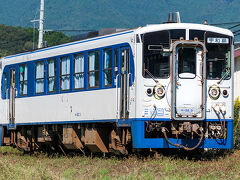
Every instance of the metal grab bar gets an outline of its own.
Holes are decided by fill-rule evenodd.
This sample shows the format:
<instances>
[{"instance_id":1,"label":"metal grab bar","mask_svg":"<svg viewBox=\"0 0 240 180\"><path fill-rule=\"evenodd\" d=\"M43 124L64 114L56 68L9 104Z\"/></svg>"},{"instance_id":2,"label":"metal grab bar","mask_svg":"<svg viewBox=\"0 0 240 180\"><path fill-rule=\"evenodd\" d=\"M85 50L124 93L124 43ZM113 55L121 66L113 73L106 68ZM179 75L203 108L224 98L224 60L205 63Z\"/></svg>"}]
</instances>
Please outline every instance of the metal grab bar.
<instances>
[{"instance_id":1,"label":"metal grab bar","mask_svg":"<svg viewBox=\"0 0 240 180\"><path fill-rule=\"evenodd\" d=\"M120 119L119 118L119 101L118 88L118 80L119 74L117 74L116 77L116 120Z\"/></svg>"},{"instance_id":2,"label":"metal grab bar","mask_svg":"<svg viewBox=\"0 0 240 180\"><path fill-rule=\"evenodd\" d=\"M130 110L129 112L129 108L130 104L129 106L130 100L130 84L129 86L130 80L130 76L132 76L132 74L130 73L128 73L127 78L127 98L126 96L127 100L127 111L129 114Z\"/></svg>"}]
</instances>

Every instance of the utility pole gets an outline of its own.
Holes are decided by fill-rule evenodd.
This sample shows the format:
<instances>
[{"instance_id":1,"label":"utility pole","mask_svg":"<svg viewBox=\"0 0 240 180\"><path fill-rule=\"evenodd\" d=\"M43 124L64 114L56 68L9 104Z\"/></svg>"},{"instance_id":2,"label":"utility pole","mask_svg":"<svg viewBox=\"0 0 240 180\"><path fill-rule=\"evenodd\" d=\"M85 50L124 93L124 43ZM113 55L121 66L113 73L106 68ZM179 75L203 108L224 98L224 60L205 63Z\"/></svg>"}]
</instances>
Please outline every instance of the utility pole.
<instances>
[{"instance_id":1,"label":"utility pole","mask_svg":"<svg viewBox=\"0 0 240 180\"><path fill-rule=\"evenodd\" d=\"M38 44L38 48L42 48L43 46L43 30L44 16L44 0L41 0L40 8L40 12L39 27L39 37Z\"/></svg>"}]
</instances>

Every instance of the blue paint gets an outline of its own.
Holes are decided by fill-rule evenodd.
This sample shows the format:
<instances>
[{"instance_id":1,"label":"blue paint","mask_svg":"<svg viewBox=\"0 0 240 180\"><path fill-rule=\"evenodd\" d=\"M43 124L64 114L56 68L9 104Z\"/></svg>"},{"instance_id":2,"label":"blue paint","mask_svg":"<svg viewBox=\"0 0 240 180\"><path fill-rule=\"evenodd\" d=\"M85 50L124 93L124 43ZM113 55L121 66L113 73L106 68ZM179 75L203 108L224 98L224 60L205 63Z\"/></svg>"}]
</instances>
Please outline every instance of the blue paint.
<instances>
[{"instance_id":1,"label":"blue paint","mask_svg":"<svg viewBox=\"0 0 240 180\"><path fill-rule=\"evenodd\" d=\"M112 50L116 49L116 48L120 50L120 47L129 48L130 50L130 72L132 75L132 77L129 82L130 82L130 86L131 86L134 80L134 61L131 49L128 43L122 43L124 44L119 44L111 46L104 47L96 49L93 49L82 52L82 51L69 54L65 54L60 56L49 57L45 59L40 59L23 63L14 64L14 65L5 66L4 71L7 75L7 88L9 88L10 84L10 69L13 68L16 70L16 76L15 80L16 84L16 88L19 93L19 65L23 64L27 64L28 70L28 80L27 95L20 96L16 96L16 98L23 98L37 96L51 95L55 94L64 93L70 93L82 91L92 91L94 90L114 88L115 86L113 82L112 85L108 87L103 87L103 49L112 48ZM97 88L88 88L88 52L93 51L98 49L99 53L99 87ZM75 54L79 54L80 53L84 53L84 89L82 89L74 90L73 85L73 57ZM64 56L70 56L70 90L64 91L60 91L60 58ZM40 94L36 94L35 91L35 63L42 60L46 63L44 67L45 71L44 76L44 93ZM47 60L50 59L56 59L56 92L47 92ZM6 93L5 95L3 85L1 89L2 93L2 99L6 99ZM119 56L118 63L120 66L120 52L119 50ZM112 73L112 80L116 76ZM4 75L2 78L2 83L4 80ZM114 61L114 58L112 58L112 61ZM120 87L120 83L118 83L119 85ZM3 82L2 85L4 84Z\"/></svg>"},{"instance_id":2,"label":"blue paint","mask_svg":"<svg viewBox=\"0 0 240 180\"><path fill-rule=\"evenodd\" d=\"M7 82L5 82L5 77L7 77L7 72L4 72L2 76L1 85L2 83L1 90L2 94L1 92L2 96L0 97L3 99L6 99L5 86L7 90Z\"/></svg>"},{"instance_id":3,"label":"blue paint","mask_svg":"<svg viewBox=\"0 0 240 180\"><path fill-rule=\"evenodd\" d=\"M116 119L108 119L106 120L89 120L67 121L63 121L45 122L23 123L16 123L17 126L30 125L36 125L57 124L64 124L85 123L117 123L118 128L119 127L127 127L131 126L132 135L133 147L136 148L176 148L176 147L169 144L168 144L164 138L145 138L144 136L145 120L141 119L129 119L125 120L121 119L117 121ZM224 139L204 139L199 148L211 148L228 149L232 149L233 147L233 120L231 119L227 119L226 122L228 122L227 129L227 139L223 140ZM192 147L194 146L198 143L199 139L179 139L179 143L183 145L187 145L188 147ZM177 139L173 138L169 138L169 139L173 144L177 143ZM1 126L7 126L8 129L9 124L1 124ZM168 121L168 119L161 119L161 121ZM214 121L211 119L209 120L205 120L208 121ZM216 122L220 122L216 119L215 120Z\"/></svg>"},{"instance_id":4,"label":"blue paint","mask_svg":"<svg viewBox=\"0 0 240 180\"><path fill-rule=\"evenodd\" d=\"M33 62L29 62L28 64L27 62L28 68L28 75L27 73L28 77L28 81L27 85L28 83L28 88L27 88L29 92L27 92L28 94L28 96L34 96L35 94L35 63Z\"/></svg>"},{"instance_id":5,"label":"blue paint","mask_svg":"<svg viewBox=\"0 0 240 180\"><path fill-rule=\"evenodd\" d=\"M47 91L47 61L45 58L44 63L44 93L42 94L46 95Z\"/></svg>"},{"instance_id":6,"label":"blue paint","mask_svg":"<svg viewBox=\"0 0 240 180\"><path fill-rule=\"evenodd\" d=\"M130 127L132 122L132 119L119 119L117 122L117 126L120 127Z\"/></svg>"},{"instance_id":7,"label":"blue paint","mask_svg":"<svg viewBox=\"0 0 240 180\"><path fill-rule=\"evenodd\" d=\"M74 85L73 81L74 83L73 72L73 55L71 55L70 58L70 91L73 91L74 87L73 89L73 83Z\"/></svg>"},{"instance_id":8,"label":"blue paint","mask_svg":"<svg viewBox=\"0 0 240 180\"><path fill-rule=\"evenodd\" d=\"M57 57L56 62L56 93L59 94L60 92L60 84L61 86L60 81L60 57Z\"/></svg>"},{"instance_id":9,"label":"blue paint","mask_svg":"<svg viewBox=\"0 0 240 180\"><path fill-rule=\"evenodd\" d=\"M170 118L154 118L154 121L172 121ZM138 119L133 119L131 120L144 121L153 121L152 119L148 118L136 118ZM216 121L219 122L219 119L206 119L202 121L205 122L205 121L208 122L212 122ZM232 121L232 119L227 119L224 121L229 122L227 121ZM194 122L193 120L192 122Z\"/></svg>"},{"instance_id":10,"label":"blue paint","mask_svg":"<svg viewBox=\"0 0 240 180\"><path fill-rule=\"evenodd\" d=\"M134 148L175 148L177 147L171 145L166 142L165 138L145 138L144 135L145 130L144 129L144 121L142 120L132 120L132 124L131 125L133 145ZM199 148L211 148L228 149L232 149L233 147L233 121L232 119L228 119L227 134L227 139L223 140L219 139L220 140L210 139L204 139ZM192 139L194 140L188 139L179 139L179 143L182 145L187 145L188 147L192 147L194 146L198 143L199 139ZM173 144L178 143L176 138L169 138L170 142L175 143Z\"/></svg>"},{"instance_id":11,"label":"blue paint","mask_svg":"<svg viewBox=\"0 0 240 180\"><path fill-rule=\"evenodd\" d=\"M99 87L102 88L103 88L104 85L102 84L104 83L103 80L103 50L102 48L99 52Z\"/></svg>"},{"instance_id":12,"label":"blue paint","mask_svg":"<svg viewBox=\"0 0 240 180\"><path fill-rule=\"evenodd\" d=\"M3 135L2 137L3 133L3 128L4 127L0 126L0 146L2 146L2 145Z\"/></svg>"},{"instance_id":13,"label":"blue paint","mask_svg":"<svg viewBox=\"0 0 240 180\"><path fill-rule=\"evenodd\" d=\"M7 124L6 128L7 126L7 130L11 129L12 130L16 130L17 125L15 124Z\"/></svg>"},{"instance_id":14,"label":"blue paint","mask_svg":"<svg viewBox=\"0 0 240 180\"><path fill-rule=\"evenodd\" d=\"M88 73L88 53L86 52L84 52L84 90L87 91L88 90L87 86L88 88L88 75L87 77Z\"/></svg>"}]
</instances>

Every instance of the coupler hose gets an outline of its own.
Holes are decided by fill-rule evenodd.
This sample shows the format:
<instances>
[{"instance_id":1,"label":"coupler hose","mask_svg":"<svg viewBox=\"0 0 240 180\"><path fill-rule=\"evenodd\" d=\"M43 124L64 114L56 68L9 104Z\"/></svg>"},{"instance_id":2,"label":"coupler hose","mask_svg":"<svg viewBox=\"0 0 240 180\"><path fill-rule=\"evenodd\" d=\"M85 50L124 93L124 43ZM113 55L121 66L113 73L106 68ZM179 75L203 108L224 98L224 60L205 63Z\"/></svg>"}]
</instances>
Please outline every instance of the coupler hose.
<instances>
[{"instance_id":1,"label":"coupler hose","mask_svg":"<svg viewBox=\"0 0 240 180\"><path fill-rule=\"evenodd\" d=\"M182 148L188 151L193 150L197 148L198 148L201 143L203 139L204 134L202 130L201 129L200 140L199 141L194 147L190 148L179 144L175 144L171 143L167 136L166 132L166 128L164 127L163 126L161 130L164 135L165 138L168 143L176 147Z\"/></svg>"}]
</instances>

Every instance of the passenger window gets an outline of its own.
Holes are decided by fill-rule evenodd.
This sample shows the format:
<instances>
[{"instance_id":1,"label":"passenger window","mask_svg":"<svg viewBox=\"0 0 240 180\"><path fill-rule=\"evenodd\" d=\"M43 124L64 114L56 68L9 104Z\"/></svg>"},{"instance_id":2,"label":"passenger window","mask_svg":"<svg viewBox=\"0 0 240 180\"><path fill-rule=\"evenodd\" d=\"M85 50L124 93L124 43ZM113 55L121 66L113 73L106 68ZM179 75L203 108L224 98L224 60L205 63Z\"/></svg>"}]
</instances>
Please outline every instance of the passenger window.
<instances>
[{"instance_id":1,"label":"passenger window","mask_svg":"<svg viewBox=\"0 0 240 180\"><path fill-rule=\"evenodd\" d=\"M60 62L61 68L60 66L61 70L60 75L61 91L65 91L70 89L70 56L64 56L66 57L62 57Z\"/></svg>"},{"instance_id":2,"label":"passenger window","mask_svg":"<svg viewBox=\"0 0 240 180\"><path fill-rule=\"evenodd\" d=\"M112 49L105 49L107 50L103 50L103 84L106 88L106 86L111 86L112 84Z\"/></svg>"},{"instance_id":3,"label":"passenger window","mask_svg":"<svg viewBox=\"0 0 240 180\"><path fill-rule=\"evenodd\" d=\"M36 94L40 94L44 92L44 61L39 61L41 62L36 62L35 65L35 92Z\"/></svg>"},{"instance_id":4,"label":"passenger window","mask_svg":"<svg viewBox=\"0 0 240 180\"><path fill-rule=\"evenodd\" d=\"M97 51L93 51L95 52L89 52L88 57L88 87L90 88L94 88L99 87L99 52Z\"/></svg>"},{"instance_id":5,"label":"passenger window","mask_svg":"<svg viewBox=\"0 0 240 180\"><path fill-rule=\"evenodd\" d=\"M56 92L56 59L51 59L47 61L47 91L50 92Z\"/></svg>"},{"instance_id":6,"label":"passenger window","mask_svg":"<svg viewBox=\"0 0 240 180\"><path fill-rule=\"evenodd\" d=\"M23 64L19 66L19 94L20 96L27 95L27 64Z\"/></svg>"},{"instance_id":7,"label":"passenger window","mask_svg":"<svg viewBox=\"0 0 240 180\"><path fill-rule=\"evenodd\" d=\"M74 89L83 89L84 87L84 54L77 54L75 55L74 56L74 76L73 74L74 78Z\"/></svg>"}]
</instances>

